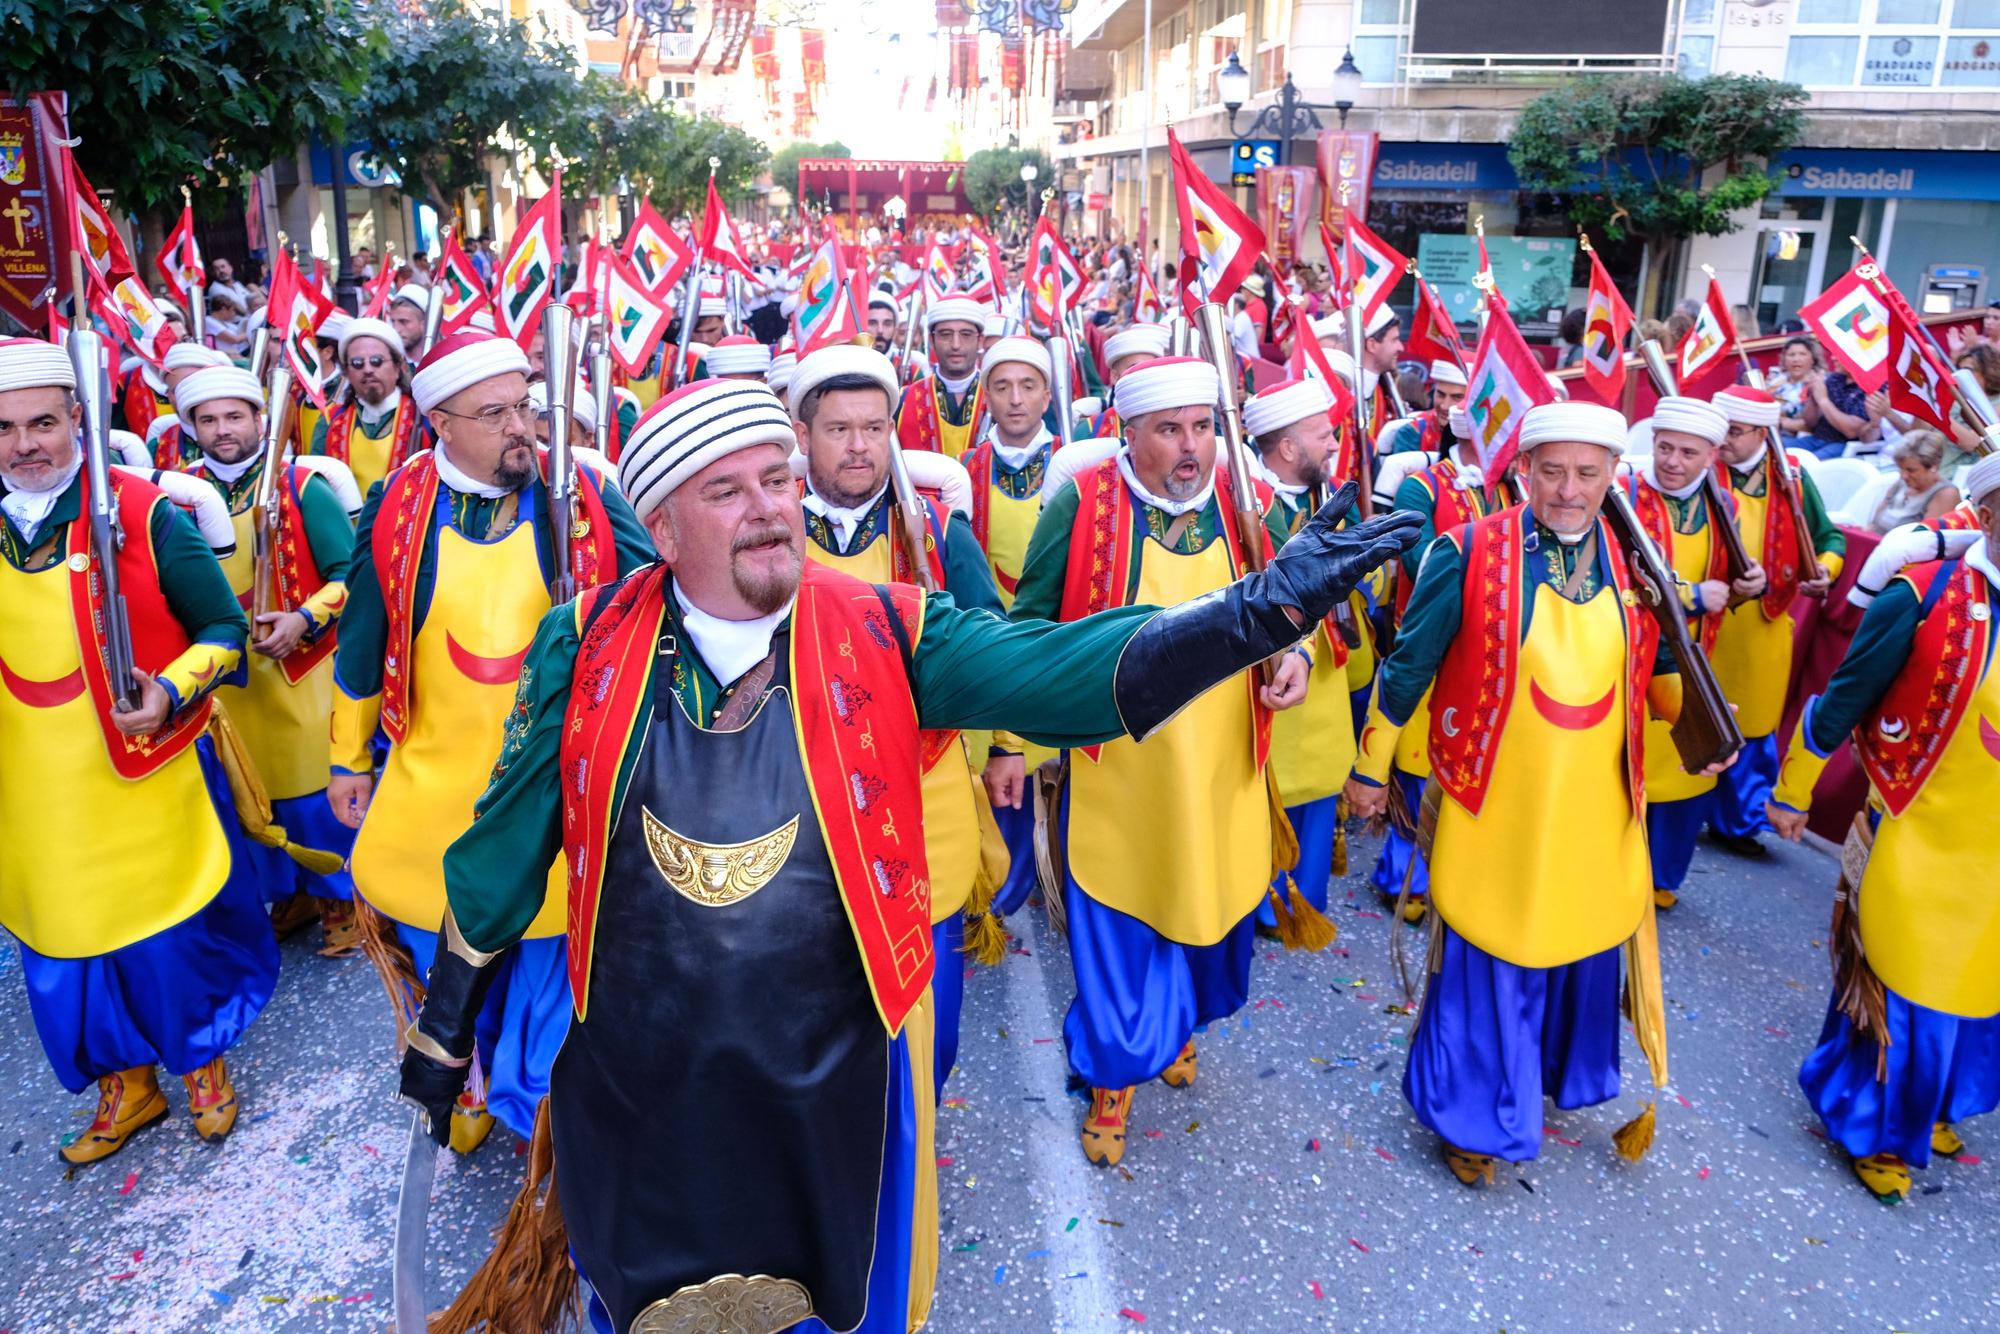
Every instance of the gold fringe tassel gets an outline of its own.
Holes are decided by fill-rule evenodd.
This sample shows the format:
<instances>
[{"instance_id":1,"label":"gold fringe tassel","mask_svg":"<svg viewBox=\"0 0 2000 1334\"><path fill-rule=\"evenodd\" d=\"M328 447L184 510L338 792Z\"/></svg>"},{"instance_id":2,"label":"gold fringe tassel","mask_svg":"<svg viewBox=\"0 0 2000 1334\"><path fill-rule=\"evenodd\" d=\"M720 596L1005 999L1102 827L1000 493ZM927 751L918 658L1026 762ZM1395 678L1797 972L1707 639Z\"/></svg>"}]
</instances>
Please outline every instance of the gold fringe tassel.
<instances>
[{"instance_id":1,"label":"gold fringe tassel","mask_svg":"<svg viewBox=\"0 0 2000 1334\"><path fill-rule=\"evenodd\" d=\"M505 1219L496 1232L494 1249L447 1309L430 1319L430 1334L456 1334L476 1330L489 1334L549 1334L573 1328L581 1316L576 1274L569 1258L567 1234L558 1191L547 1097L540 1102L528 1148L526 1175Z\"/></svg>"},{"instance_id":2,"label":"gold fringe tassel","mask_svg":"<svg viewBox=\"0 0 2000 1334\"><path fill-rule=\"evenodd\" d=\"M420 1012L426 993L426 988L415 967L413 957L397 937L391 920L357 894L352 902L360 948L373 966L390 1002L394 1029L394 1046L399 1059L404 1049L406 1033Z\"/></svg>"},{"instance_id":3,"label":"gold fringe tassel","mask_svg":"<svg viewBox=\"0 0 2000 1334\"><path fill-rule=\"evenodd\" d=\"M1873 835L1865 810L1856 814L1841 854L1842 872L1837 886L1829 927L1829 955L1832 966L1835 1006L1860 1035L1874 1039L1877 1045L1876 1080L1885 1082L1887 1052L1892 1040L1887 1021L1885 986L1866 960L1861 938L1858 888L1872 847Z\"/></svg>"},{"instance_id":4,"label":"gold fringe tassel","mask_svg":"<svg viewBox=\"0 0 2000 1334\"><path fill-rule=\"evenodd\" d=\"M1320 951L1326 948L1338 938L1338 932L1335 923L1308 901L1299 890L1295 882L1288 875L1289 893L1289 932L1281 922L1280 931L1281 941L1288 950Z\"/></svg>"},{"instance_id":5,"label":"gold fringe tassel","mask_svg":"<svg viewBox=\"0 0 2000 1334\"><path fill-rule=\"evenodd\" d=\"M1647 1060L1653 1085L1663 1089L1669 1080L1663 989L1659 960L1656 904L1648 892L1637 930L1625 944L1626 984L1624 1006L1626 1017L1632 1022L1637 1043Z\"/></svg>"},{"instance_id":6,"label":"gold fringe tassel","mask_svg":"<svg viewBox=\"0 0 2000 1334\"><path fill-rule=\"evenodd\" d=\"M1654 1102L1648 1102L1638 1116L1614 1132L1614 1145L1619 1156L1630 1162L1636 1162L1643 1158L1652 1145L1655 1137L1656 1123L1656 1111Z\"/></svg>"},{"instance_id":7,"label":"gold fringe tassel","mask_svg":"<svg viewBox=\"0 0 2000 1334\"><path fill-rule=\"evenodd\" d=\"M1006 845L983 788L975 782L975 803L980 833L980 855L973 884L964 911L964 940L960 950L984 966L993 967L1005 960L1009 938L1000 916L994 910L995 896L1011 870L1011 864Z\"/></svg>"},{"instance_id":8,"label":"gold fringe tassel","mask_svg":"<svg viewBox=\"0 0 2000 1334\"><path fill-rule=\"evenodd\" d=\"M1267 764L1264 769L1272 832L1271 877L1275 880L1280 874L1293 871L1297 868L1300 854L1297 836L1288 816L1271 767Z\"/></svg>"},{"instance_id":9,"label":"gold fringe tassel","mask_svg":"<svg viewBox=\"0 0 2000 1334\"><path fill-rule=\"evenodd\" d=\"M220 700L214 700L208 732L225 772L237 818L245 833L259 844L284 851L306 871L324 876L339 872L345 861L339 854L292 844L283 826L273 823L271 803L247 748Z\"/></svg>"},{"instance_id":10,"label":"gold fringe tassel","mask_svg":"<svg viewBox=\"0 0 2000 1334\"><path fill-rule=\"evenodd\" d=\"M1332 856L1332 875L1342 878L1350 873L1349 848L1347 825L1348 811L1345 796L1336 797L1336 825Z\"/></svg>"}]
</instances>

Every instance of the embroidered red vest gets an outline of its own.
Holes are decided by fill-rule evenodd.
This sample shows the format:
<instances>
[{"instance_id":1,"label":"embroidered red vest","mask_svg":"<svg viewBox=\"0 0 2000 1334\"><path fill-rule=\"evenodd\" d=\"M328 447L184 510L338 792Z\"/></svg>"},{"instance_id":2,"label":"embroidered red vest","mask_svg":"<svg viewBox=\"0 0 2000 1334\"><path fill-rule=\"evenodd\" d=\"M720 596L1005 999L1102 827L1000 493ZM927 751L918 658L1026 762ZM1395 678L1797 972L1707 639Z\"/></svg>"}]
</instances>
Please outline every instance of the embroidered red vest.
<instances>
[{"instance_id":1,"label":"embroidered red vest","mask_svg":"<svg viewBox=\"0 0 2000 1334\"><path fill-rule=\"evenodd\" d=\"M989 549L991 510L991 491L993 471L993 451L990 441L983 440L960 458L970 476L972 488L972 530L977 543L983 551ZM1050 444L1050 459L1060 448L1060 440ZM995 579L1004 585L1008 583L1006 576L995 570ZM1004 590L1011 594L1017 590L1008 585Z\"/></svg>"},{"instance_id":2,"label":"embroidered red vest","mask_svg":"<svg viewBox=\"0 0 2000 1334\"><path fill-rule=\"evenodd\" d=\"M1936 520L1936 527L1942 531L1956 530L1963 531L1976 529L1979 525L1976 513L1969 501L1962 501L1959 505Z\"/></svg>"},{"instance_id":3,"label":"embroidered red vest","mask_svg":"<svg viewBox=\"0 0 2000 1334\"><path fill-rule=\"evenodd\" d=\"M929 877L923 840L916 714L906 668L876 587L808 561L793 614L791 643L797 736L824 842L880 1016L892 1036L924 993L934 972ZM653 666L664 615L665 567L654 565L611 589L594 588L581 593L575 606L582 635L560 748L563 839L569 867L568 960L574 1007L579 1019L586 1011L596 913L625 750L650 720ZM923 593L912 586L884 585L912 644L922 629ZM612 601L593 621L590 614L607 590Z\"/></svg>"},{"instance_id":4,"label":"embroidered red vest","mask_svg":"<svg viewBox=\"0 0 2000 1334\"><path fill-rule=\"evenodd\" d=\"M1758 465L1766 484L1764 529L1758 558L1767 574L1768 586L1760 601L1766 616L1774 620L1786 613L1797 596L1803 573L1800 568L1801 542L1790 507L1777 493L1778 486L1768 452ZM1725 492L1733 494L1734 480L1728 464L1717 460L1717 476ZM1746 533L1746 546L1751 545Z\"/></svg>"},{"instance_id":5,"label":"embroidered red vest","mask_svg":"<svg viewBox=\"0 0 2000 1334\"><path fill-rule=\"evenodd\" d=\"M71 524L66 538L71 606L80 650L81 668L115 771L126 780L146 777L183 751L206 728L212 703L207 695L159 734L128 738L111 723L112 692L105 646L105 612L101 565L90 545L90 500L88 472L81 474L79 515ZM190 647L191 641L170 608L162 590L149 519L156 504L171 504L164 492L146 481L114 469L111 482L124 539L116 558L121 594L126 604L135 667L152 674L162 671Z\"/></svg>"},{"instance_id":6,"label":"embroidered red vest","mask_svg":"<svg viewBox=\"0 0 2000 1334\"><path fill-rule=\"evenodd\" d=\"M1433 688L1428 744L1433 771L1443 789L1476 817L1493 778L1493 765L1516 693L1526 592L1525 552L1526 508L1516 505L1449 534L1465 558L1461 626L1445 652ZM1605 554L1625 623L1627 688L1626 761L1634 818L1643 818L1643 746L1646 694L1657 649L1658 627L1632 594L1626 561L1601 518L1597 529L1599 550Z\"/></svg>"},{"instance_id":7,"label":"embroidered red vest","mask_svg":"<svg viewBox=\"0 0 2000 1334\"><path fill-rule=\"evenodd\" d=\"M371 535L371 556L383 596L387 625L380 723L393 742L401 743L407 731L414 694L409 672L415 633L415 594L421 554L429 538L440 484L433 456L426 450L387 476ZM579 590L617 578L617 553L615 537L596 480L587 468L578 468L577 507L571 545L571 566ZM548 470L547 450L537 449L544 480Z\"/></svg>"},{"instance_id":8,"label":"embroidered red vest","mask_svg":"<svg viewBox=\"0 0 2000 1334\"><path fill-rule=\"evenodd\" d=\"M145 376L143 364L134 364L133 368L124 378L122 390L122 410L126 428L144 439L153 421L171 408L155 391Z\"/></svg>"},{"instance_id":9,"label":"embroidered red vest","mask_svg":"<svg viewBox=\"0 0 2000 1334\"><path fill-rule=\"evenodd\" d=\"M1989 608L1993 591L1983 573L1963 561L1917 565L1900 575L1917 592L1923 612L1909 657L1880 702L1853 733L1857 757L1893 817L1909 807L1934 770L1989 666L1993 631Z\"/></svg>"},{"instance_id":10,"label":"embroidered red vest","mask_svg":"<svg viewBox=\"0 0 2000 1334\"><path fill-rule=\"evenodd\" d=\"M1129 605L1131 597L1131 562L1134 520L1129 493L1115 455L1076 475L1079 503L1070 535L1058 621L1073 621L1105 609ZM1218 468L1215 474L1215 500L1222 518L1221 526L1233 569L1239 573L1247 569L1243 551L1232 521L1232 495L1226 470ZM1271 715L1259 699L1257 674L1254 669L1244 674L1251 701L1254 761L1261 769L1269 753ZM1257 531L1267 559L1274 554L1268 528L1260 523ZM1260 482L1257 486L1260 511L1268 509L1272 496ZM1081 749L1095 761L1102 747L1089 745Z\"/></svg>"},{"instance_id":11,"label":"embroidered red vest","mask_svg":"<svg viewBox=\"0 0 2000 1334\"><path fill-rule=\"evenodd\" d=\"M181 471L188 460L183 455L183 435L180 425L176 423L163 429L153 440L153 467L161 471Z\"/></svg>"},{"instance_id":12,"label":"embroidered red vest","mask_svg":"<svg viewBox=\"0 0 2000 1334\"><path fill-rule=\"evenodd\" d=\"M896 419L896 436L904 448L934 452L944 452L935 376L927 376L912 383L905 391ZM974 387L968 439L977 440L981 432L983 413L983 387Z\"/></svg>"},{"instance_id":13,"label":"embroidered red vest","mask_svg":"<svg viewBox=\"0 0 2000 1334\"><path fill-rule=\"evenodd\" d=\"M1461 489L1452 484L1460 471L1454 459L1447 457L1413 475L1433 501L1433 533L1444 534L1484 517L1487 511L1482 492ZM1399 622L1408 602L1415 580L1398 577L1395 588L1396 617Z\"/></svg>"},{"instance_id":14,"label":"embroidered red vest","mask_svg":"<svg viewBox=\"0 0 2000 1334\"><path fill-rule=\"evenodd\" d=\"M1642 527L1666 556L1668 564L1672 565L1672 550L1678 535L1674 530L1672 513L1664 495L1635 474L1626 481L1634 509ZM1700 614L1696 637L1705 654L1712 654L1726 611ZM1706 580L1728 582L1728 560L1726 545L1712 536L1709 545L1708 567L1705 576ZM1716 516L1711 505L1708 517L1710 526L1722 521L1734 522L1733 512L1728 516ZM1724 494L1733 498L1733 493L1725 490Z\"/></svg>"},{"instance_id":15,"label":"embroidered red vest","mask_svg":"<svg viewBox=\"0 0 2000 1334\"><path fill-rule=\"evenodd\" d=\"M351 400L329 410L326 418L325 455L346 464L350 463L351 435L358 418L358 403ZM412 454L412 442L415 438L418 416L413 400L406 393L398 405L392 427L392 441L386 471L392 473L408 461Z\"/></svg>"}]
</instances>

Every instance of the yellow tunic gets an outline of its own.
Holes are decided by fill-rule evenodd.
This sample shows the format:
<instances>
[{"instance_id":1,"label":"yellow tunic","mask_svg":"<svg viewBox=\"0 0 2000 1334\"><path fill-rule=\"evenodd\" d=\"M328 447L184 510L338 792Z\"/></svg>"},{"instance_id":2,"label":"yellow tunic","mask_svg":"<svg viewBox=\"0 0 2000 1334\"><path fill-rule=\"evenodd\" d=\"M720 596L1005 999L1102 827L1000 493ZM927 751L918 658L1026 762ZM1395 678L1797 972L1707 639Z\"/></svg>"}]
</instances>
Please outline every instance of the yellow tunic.
<instances>
[{"instance_id":1,"label":"yellow tunic","mask_svg":"<svg viewBox=\"0 0 2000 1334\"><path fill-rule=\"evenodd\" d=\"M370 904L400 923L430 932L440 929L445 909L442 857L448 845L471 824L475 802L484 790L502 744L504 723L515 699L518 671L490 684L473 679L466 671L484 672L481 663L525 653L550 602L539 564L532 525L520 522L496 541L475 543L448 526L439 528L434 582L427 611L412 648L413 709L406 739L391 749L351 857L355 885ZM562 935L566 927L566 859L559 854L549 873L545 903L525 933L530 938Z\"/></svg>"},{"instance_id":2,"label":"yellow tunic","mask_svg":"<svg viewBox=\"0 0 2000 1334\"><path fill-rule=\"evenodd\" d=\"M962 909L969 896L980 864L980 823L977 803L986 799L972 764L964 735L959 736L921 777L925 846L932 887L932 922L943 922ZM888 583L894 574L889 540L877 539L862 550L845 556L832 553L813 541L806 544L809 559L871 583Z\"/></svg>"},{"instance_id":3,"label":"yellow tunic","mask_svg":"<svg viewBox=\"0 0 2000 1334\"><path fill-rule=\"evenodd\" d=\"M1097 902L1138 919L1169 940L1192 946L1214 945L1259 905L1271 879L1271 834L1269 793L1253 752L1251 700L1241 678L1232 677L1205 693L1143 743L1125 737L1104 744L1096 761L1080 750L1071 752L1066 843L1070 873L1080 888ZM1219 537L1197 554L1176 554L1148 535L1141 539L1140 573L1131 601L1171 607L1229 584L1235 576L1226 543Z\"/></svg>"},{"instance_id":4,"label":"yellow tunic","mask_svg":"<svg viewBox=\"0 0 2000 1334\"><path fill-rule=\"evenodd\" d=\"M1715 788L1716 775L1686 773L1671 737L1672 723L1648 714L1645 735L1645 781L1647 801L1668 802L1697 797ZM1699 533L1673 533L1670 557L1677 575L1691 585L1698 584L1709 577L1713 523L1704 523ZM1691 634L1698 636L1698 629L1691 625Z\"/></svg>"},{"instance_id":5,"label":"yellow tunic","mask_svg":"<svg viewBox=\"0 0 2000 1334\"><path fill-rule=\"evenodd\" d=\"M66 563L28 574L0 560L0 658L10 683L0 685L0 914L0 923L37 953L56 958L83 958L106 954L186 920L210 902L229 876L231 850L214 810L193 745L143 780L125 780L112 768L92 699L84 687ZM42 708L18 696L12 681L44 683L50 696L70 696Z\"/></svg>"},{"instance_id":6,"label":"yellow tunic","mask_svg":"<svg viewBox=\"0 0 2000 1334\"><path fill-rule=\"evenodd\" d=\"M1334 666L1332 644L1324 623L1316 629L1313 644L1314 660L1305 702L1273 716L1269 763L1283 803L1291 808L1339 793L1357 755L1345 664Z\"/></svg>"},{"instance_id":7,"label":"yellow tunic","mask_svg":"<svg viewBox=\"0 0 2000 1334\"><path fill-rule=\"evenodd\" d=\"M373 486L385 478L395 437L394 426L396 414L390 413L383 434L379 439L369 436L357 420L349 436L349 467L360 493L365 497ZM412 449L416 445L413 433Z\"/></svg>"},{"instance_id":8,"label":"yellow tunic","mask_svg":"<svg viewBox=\"0 0 2000 1334\"><path fill-rule=\"evenodd\" d=\"M1768 617L1760 600L1750 600L1727 611L1719 632L1713 664L1719 683L1728 699L1737 706L1737 722L1745 737L1754 740L1773 734L1781 721L1791 668L1794 624L1789 614L1774 620ZM1735 492L1739 528L1756 553L1763 533L1769 496L1751 496L1739 490Z\"/></svg>"},{"instance_id":9,"label":"yellow tunic","mask_svg":"<svg viewBox=\"0 0 2000 1334\"><path fill-rule=\"evenodd\" d=\"M999 487L989 483L987 550L989 564L993 570L1003 607L1011 609L1015 590L1022 572L1028 547L1041 508L1039 492L1033 492L1022 498L1009 497Z\"/></svg>"},{"instance_id":10,"label":"yellow tunic","mask_svg":"<svg viewBox=\"0 0 2000 1334\"><path fill-rule=\"evenodd\" d=\"M1643 826L1633 816L1626 774L1626 648L1620 598L1615 589L1601 587L1588 603L1573 603L1546 585L1538 590L1519 663L1516 687L1480 816L1474 817L1452 799L1442 805L1431 858L1431 900L1445 923L1480 950L1514 965L1543 968L1572 963L1623 943L1637 929L1652 886ZM1582 730L1557 725L1545 714L1537 696L1554 712L1560 705L1587 708L1597 720Z\"/></svg>"}]
</instances>

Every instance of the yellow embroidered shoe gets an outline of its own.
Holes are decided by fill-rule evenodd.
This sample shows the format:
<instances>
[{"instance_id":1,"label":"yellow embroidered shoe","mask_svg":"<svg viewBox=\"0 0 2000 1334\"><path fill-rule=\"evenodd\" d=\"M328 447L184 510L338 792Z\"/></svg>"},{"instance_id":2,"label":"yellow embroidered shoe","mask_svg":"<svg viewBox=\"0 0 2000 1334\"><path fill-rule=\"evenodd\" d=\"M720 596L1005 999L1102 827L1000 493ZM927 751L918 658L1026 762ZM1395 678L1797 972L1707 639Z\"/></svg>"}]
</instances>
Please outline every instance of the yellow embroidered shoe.
<instances>
[{"instance_id":1,"label":"yellow embroidered shoe","mask_svg":"<svg viewBox=\"0 0 2000 1334\"><path fill-rule=\"evenodd\" d=\"M360 930L355 908L351 902L328 898L317 900L320 905L323 936L323 945L318 954L327 958L346 958L358 953L361 947Z\"/></svg>"},{"instance_id":2,"label":"yellow embroidered shoe","mask_svg":"<svg viewBox=\"0 0 2000 1334\"><path fill-rule=\"evenodd\" d=\"M1404 922L1414 925L1419 924L1423 921L1428 910L1428 899L1423 896L1411 896L1402 905L1401 914Z\"/></svg>"},{"instance_id":3,"label":"yellow embroidered shoe","mask_svg":"<svg viewBox=\"0 0 2000 1334\"><path fill-rule=\"evenodd\" d=\"M1134 1091L1130 1087L1116 1090L1092 1089L1090 1109L1082 1126L1080 1140L1087 1159L1096 1166L1116 1166L1122 1159L1126 1144L1126 1134Z\"/></svg>"},{"instance_id":4,"label":"yellow embroidered shoe","mask_svg":"<svg viewBox=\"0 0 2000 1334\"><path fill-rule=\"evenodd\" d=\"M1934 1125L1931 1137L1931 1146L1933 1153L1947 1157L1955 1157L1965 1150L1965 1143L1948 1121L1937 1121Z\"/></svg>"},{"instance_id":5,"label":"yellow embroidered shoe","mask_svg":"<svg viewBox=\"0 0 2000 1334\"><path fill-rule=\"evenodd\" d=\"M1882 1153L1853 1159L1853 1167L1856 1175L1867 1188L1885 1203L1894 1203L1907 1197L1911 1187L1910 1171L1906 1162L1894 1154Z\"/></svg>"},{"instance_id":6,"label":"yellow embroidered shoe","mask_svg":"<svg viewBox=\"0 0 2000 1334\"><path fill-rule=\"evenodd\" d=\"M1496 1160L1490 1155L1472 1153L1458 1148L1440 1140L1442 1154L1450 1171L1464 1186L1495 1185L1496 1175Z\"/></svg>"},{"instance_id":7,"label":"yellow embroidered shoe","mask_svg":"<svg viewBox=\"0 0 2000 1334\"><path fill-rule=\"evenodd\" d=\"M197 1135L206 1143L220 1143L231 1133L237 1118L237 1096L222 1057L218 1057L183 1076Z\"/></svg>"},{"instance_id":8,"label":"yellow embroidered shoe","mask_svg":"<svg viewBox=\"0 0 2000 1334\"><path fill-rule=\"evenodd\" d=\"M1195 1080L1198 1072L1198 1060L1194 1042L1190 1039L1173 1062L1160 1074L1160 1079L1169 1086L1179 1088L1190 1087Z\"/></svg>"},{"instance_id":9,"label":"yellow embroidered shoe","mask_svg":"<svg viewBox=\"0 0 2000 1334\"><path fill-rule=\"evenodd\" d=\"M494 1123L494 1119L483 1100L475 1102L469 1093L461 1093L451 1115L449 1143L453 1152L463 1155L471 1153L485 1141Z\"/></svg>"},{"instance_id":10,"label":"yellow embroidered shoe","mask_svg":"<svg viewBox=\"0 0 2000 1334\"><path fill-rule=\"evenodd\" d=\"M118 1151L135 1132L167 1115L168 1106L151 1065L122 1071L99 1078L99 1101L92 1123L74 1141L58 1149L61 1160L75 1166L100 1160Z\"/></svg>"},{"instance_id":11,"label":"yellow embroidered shoe","mask_svg":"<svg viewBox=\"0 0 2000 1334\"><path fill-rule=\"evenodd\" d=\"M1666 910L1675 907L1678 902L1678 894L1673 890L1656 886L1653 890L1653 896L1657 909Z\"/></svg>"}]
</instances>

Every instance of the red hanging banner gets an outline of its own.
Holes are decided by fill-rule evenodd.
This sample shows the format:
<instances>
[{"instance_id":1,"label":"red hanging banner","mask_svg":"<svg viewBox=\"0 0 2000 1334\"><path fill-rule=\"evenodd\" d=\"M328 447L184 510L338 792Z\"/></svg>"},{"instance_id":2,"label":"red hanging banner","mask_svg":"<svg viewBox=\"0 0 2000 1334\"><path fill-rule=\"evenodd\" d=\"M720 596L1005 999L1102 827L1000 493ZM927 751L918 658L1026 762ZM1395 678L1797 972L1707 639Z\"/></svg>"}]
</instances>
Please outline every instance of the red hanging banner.
<instances>
[{"instance_id":1,"label":"red hanging banner","mask_svg":"<svg viewBox=\"0 0 2000 1334\"><path fill-rule=\"evenodd\" d=\"M0 93L0 307L24 326L35 327L47 322L45 303L53 290L68 283L58 258L69 242L60 222L64 206L66 159L59 146L66 137L66 95L60 92L33 92L21 100Z\"/></svg>"},{"instance_id":2,"label":"red hanging banner","mask_svg":"<svg viewBox=\"0 0 2000 1334\"><path fill-rule=\"evenodd\" d=\"M1322 191L1320 220L1338 231L1343 225L1343 207L1365 221L1380 140L1377 132L1328 129L1320 133L1317 156L1318 173Z\"/></svg>"},{"instance_id":3,"label":"red hanging banner","mask_svg":"<svg viewBox=\"0 0 2000 1334\"><path fill-rule=\"evenodd\" d=\"M1294 166L1260 167L1256 169L1256 193L1259 218L1267 240L1269 258L1281 272L1288 271L1300 258L1307 225L1311 215L1316 182L1314 168Z\"/></svg>"}]
</instances>

